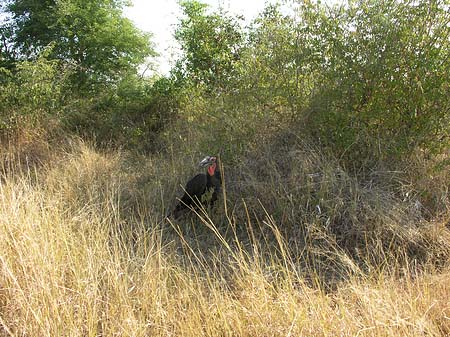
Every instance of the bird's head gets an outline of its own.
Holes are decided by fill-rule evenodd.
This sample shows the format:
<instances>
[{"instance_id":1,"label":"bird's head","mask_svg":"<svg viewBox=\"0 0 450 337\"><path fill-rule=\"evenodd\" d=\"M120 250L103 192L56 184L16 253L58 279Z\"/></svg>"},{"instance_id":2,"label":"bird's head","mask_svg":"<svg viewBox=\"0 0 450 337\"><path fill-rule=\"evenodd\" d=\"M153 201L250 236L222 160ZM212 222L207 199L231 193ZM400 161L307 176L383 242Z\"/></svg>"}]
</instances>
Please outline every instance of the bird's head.
<instances>
[{"instance_id":1,"label":"bird's head","mask_svg":"<svg viewBox=\"0 0 450 337\"><path fill-rule=\"evenodd\" d=\"M206 156L205 158L200 161L199 166L202 168L208 168L208 172L211 176L214 175L217 164L217 157L213 156Z\"/></svg>"}]
</instances>

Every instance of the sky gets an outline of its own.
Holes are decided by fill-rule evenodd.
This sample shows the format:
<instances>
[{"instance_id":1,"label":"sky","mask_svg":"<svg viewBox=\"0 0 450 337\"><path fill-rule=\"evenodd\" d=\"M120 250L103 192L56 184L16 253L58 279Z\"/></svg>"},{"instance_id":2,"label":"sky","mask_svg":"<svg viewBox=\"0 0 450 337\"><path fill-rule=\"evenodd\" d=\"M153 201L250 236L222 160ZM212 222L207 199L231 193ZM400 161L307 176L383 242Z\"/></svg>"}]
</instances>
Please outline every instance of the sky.
<instances>
[{"instance_id":1,"label":"sky","mask_svg":"<svg viewBox=\"0 0 450 337\"><path fill-rule=\"evenodd\" d=\"M159 66L158 73L167 74L170 69L175 57L177 50L177 45L173 38L173 33L176 25L181 14L177 0L132 0L132 6L124 9L125 16L132 20L139 29L153 34L152 42L154 42L156 51L160 54L156 61ZM258 13L262 11L266 3L275 3L275 0L201 0L206 3L214 10L221 7L233 14L243 15L248 22L254 18Z\"/></svg>"}]
</instances>

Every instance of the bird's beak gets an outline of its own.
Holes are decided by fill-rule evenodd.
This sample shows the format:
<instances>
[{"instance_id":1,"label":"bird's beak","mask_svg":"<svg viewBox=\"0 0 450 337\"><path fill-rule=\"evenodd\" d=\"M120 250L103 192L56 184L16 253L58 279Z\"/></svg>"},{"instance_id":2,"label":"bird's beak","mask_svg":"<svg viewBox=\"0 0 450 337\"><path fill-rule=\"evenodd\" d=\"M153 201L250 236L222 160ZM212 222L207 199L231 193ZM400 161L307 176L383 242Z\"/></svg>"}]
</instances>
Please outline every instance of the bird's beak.
<instances>
[{"instance_id":1,"label":"bird's beak","mask_svg":"<svg viewBox=\"0 0 450 337\"><path fill-rule=\"evenodd\" d=\"M203 167L201 168L208 166L211 162L211 157L207 156L209 157L205 157L201 162L200 160L199 167Z\"/></svg>"}]
</instances>

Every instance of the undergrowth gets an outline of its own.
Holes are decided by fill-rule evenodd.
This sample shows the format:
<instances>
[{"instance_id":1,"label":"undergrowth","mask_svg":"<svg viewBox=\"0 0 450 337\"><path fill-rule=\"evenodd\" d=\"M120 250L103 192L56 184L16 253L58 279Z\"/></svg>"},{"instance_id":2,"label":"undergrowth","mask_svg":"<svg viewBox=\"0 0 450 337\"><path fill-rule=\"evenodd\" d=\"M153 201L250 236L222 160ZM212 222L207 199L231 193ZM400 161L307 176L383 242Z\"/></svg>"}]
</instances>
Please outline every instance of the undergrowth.
<instances>
[{"instance_id":1,"label":"undergrowth","mask_svg":"<svg viewBox=\"0 0 450 337\"><path fill-rule=\"evenodd\" d=\"M15 171L3 170L0 188L0 249L1 253L0 334L7 336L68 335L72 336L101 335L266 336L270 335L349 336L421 335L444 336L449 333L449 276L450 236L448 228L448 209L431 218L426 213L418 195L403 196L407 174L375 172L365 180L352 176L317 148L292 134L276 139L271 139L233 165L222 162L225 179L224 194L216 207L189 214L178 220L165 217L186 178L193 173L188 163L195 160L195 154L161 153L147 158L121 151L98 151L83 141L70 141L57 152L39 147L51 160L20 166Z\"/></svg>"}]
</instances>

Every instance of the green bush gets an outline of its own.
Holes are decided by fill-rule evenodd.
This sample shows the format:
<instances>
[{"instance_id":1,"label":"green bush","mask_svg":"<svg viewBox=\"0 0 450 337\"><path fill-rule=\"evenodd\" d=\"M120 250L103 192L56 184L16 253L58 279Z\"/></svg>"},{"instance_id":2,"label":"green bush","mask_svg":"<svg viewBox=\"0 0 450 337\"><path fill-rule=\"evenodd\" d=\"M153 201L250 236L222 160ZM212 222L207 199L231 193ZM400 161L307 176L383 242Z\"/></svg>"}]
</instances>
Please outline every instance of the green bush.
<instances>
[{"instance_id":1,"label":"green bush","mask_svg":"<svg viewBox=\"0 0 450 337\"><path fill-rule=\"evenodd\" d=\"M311 126L324 141L351 161L366 160L371 157L385 159L402 157L418 147L428 151L440 152L449 145L449 124L450 98L448 94L449 83L450 53L448 34L448 23L450 19L447 5L442 1L426 1L417 3L408 1L365 1L350 2L344 7L337 7L322 15L315 15L313 27L318 47L319 62L317 66L322 67L322 80L312 99L308 120Z\"/></svg>"},{"instance_id":2,"label":"green bush","mask_svg":"<svg viewBox=\"0 0 450 337\"><path fill-rule=\"evenodd\" d=\"M0 68L3 79L0 83L0 99L2 103L0 106L0 129L3 134L21 127L27 125L32 127L42 123L46 119L50 117L57 117L61 114L63 106L65 105L68 91L66 87L66 79L71 73L70 67L62 67L60 63L52 60L48 60L44 57L40 57L34 61L28 61L18 62L14 71L8 70L4 68Z\"/></svg>"},{"instance_id":3,"label":"green bush","mask_svg":"<svg viewBox=\"0 0 450 337\"><path fill-rule=\"evenodd\" d=\"M444 0L417 2L389 0L385 1L362 0L332 7L310 2L301 3L291 15L283 15L277 7L268 7L249 28L245 46L240 46L239 60L233 64L233 76L229 78L226 88L197 88L207 110L196 111L196 115L214 115L213 119L221 119L214 130L215 135L233 133L231 129L245 126L248 134L258 134L251 121L268 119L275 123L295 122L299 130L312 134L317 141L331 149L348 167L373 167L376 163L403 159L416 149L432 154L442 153L450 146L450 99L449 90L450 48L448 39L450 14ZM220 137L228 147L226 138ZM187 104L196 106L192 101ZM207 86L217 85L211 82Z\"/></svg>"}]
</instances>

